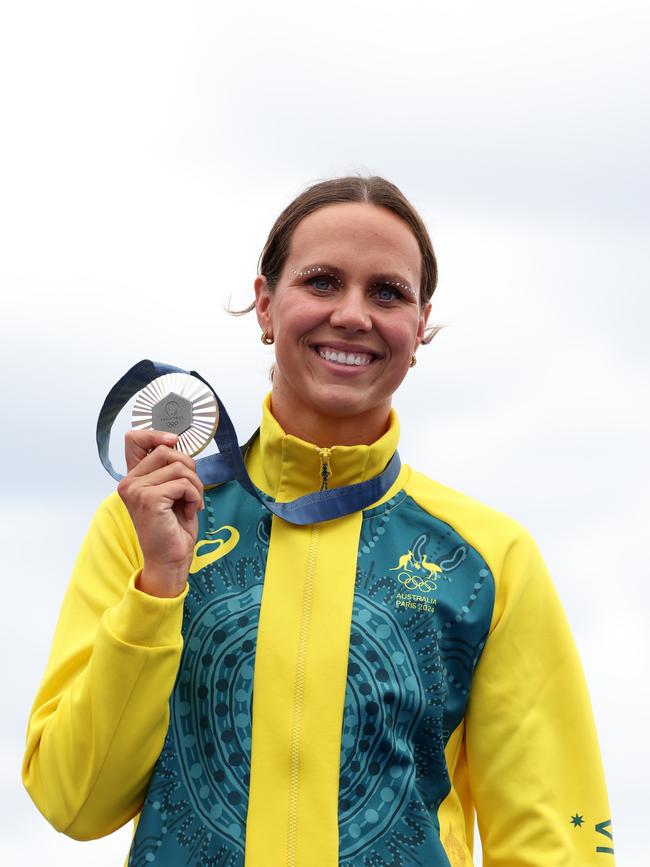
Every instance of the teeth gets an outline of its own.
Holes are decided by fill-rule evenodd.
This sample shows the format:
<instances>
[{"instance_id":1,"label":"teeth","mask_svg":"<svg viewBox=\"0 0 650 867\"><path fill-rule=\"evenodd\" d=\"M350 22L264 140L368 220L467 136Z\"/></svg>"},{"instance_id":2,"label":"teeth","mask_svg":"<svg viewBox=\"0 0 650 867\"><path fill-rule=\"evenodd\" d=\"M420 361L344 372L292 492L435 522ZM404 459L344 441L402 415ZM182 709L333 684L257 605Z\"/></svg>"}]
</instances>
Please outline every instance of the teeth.
<instances>
[{"instance_id":1,"label":"teeth","mask_svg":"<svg viewBox=\"0 0 650 867\"><path fill-rule=\"evenodd\" d=\"M369 355L364 353L346 353L342 351L337 351L329 349L318 349L319 354L323 359L344 365L359 366L364 366L369 364L373 358Z\"/></svg>"}]
</instances>

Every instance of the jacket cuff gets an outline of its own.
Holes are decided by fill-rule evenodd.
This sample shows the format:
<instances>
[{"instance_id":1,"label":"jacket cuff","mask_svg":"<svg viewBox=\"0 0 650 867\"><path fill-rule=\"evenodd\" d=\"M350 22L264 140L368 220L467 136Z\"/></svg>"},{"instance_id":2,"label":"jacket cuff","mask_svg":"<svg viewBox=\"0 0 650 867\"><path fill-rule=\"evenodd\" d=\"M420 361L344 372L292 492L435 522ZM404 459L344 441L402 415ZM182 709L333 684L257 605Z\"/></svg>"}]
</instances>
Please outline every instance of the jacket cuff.
<instances>
[{"instance_id":1,"label":"jacket cuff","mask_svg":"<svg viewBox=\"0 0 650 867\"><path fill-rule=\"evenodd\" d=\"M189 590L189 583L178 597L170 598L163 598L152 596L141 591L134 585L141 573L140 568L130 577L125 594L118 604L106 612L107 624L113 635L120 641L127 644L146 647L159 647L177 645L182 641L181 632L184 600Z\"/></svg>"}]
</instances>

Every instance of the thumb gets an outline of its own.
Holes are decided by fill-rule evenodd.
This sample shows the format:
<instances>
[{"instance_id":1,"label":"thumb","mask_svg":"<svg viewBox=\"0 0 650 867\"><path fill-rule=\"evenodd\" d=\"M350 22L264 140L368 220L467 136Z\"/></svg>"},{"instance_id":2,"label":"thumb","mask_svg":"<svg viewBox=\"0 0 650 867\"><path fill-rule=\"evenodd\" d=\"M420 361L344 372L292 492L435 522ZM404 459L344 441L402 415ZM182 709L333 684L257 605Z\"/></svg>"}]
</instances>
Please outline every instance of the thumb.
<instances>
[{"instance_id":1,"label":"thumb","mask_svg":"<svg viewBox=\"0 0 650 867\"><path fill-rule=\"evenodd\" d=\"M176 434L154 430L134 430L128 431L125 435L125 454L128 473L151 451L159 445L166 445L173 448L179 438Z\"/></svg>"}]
</instances>

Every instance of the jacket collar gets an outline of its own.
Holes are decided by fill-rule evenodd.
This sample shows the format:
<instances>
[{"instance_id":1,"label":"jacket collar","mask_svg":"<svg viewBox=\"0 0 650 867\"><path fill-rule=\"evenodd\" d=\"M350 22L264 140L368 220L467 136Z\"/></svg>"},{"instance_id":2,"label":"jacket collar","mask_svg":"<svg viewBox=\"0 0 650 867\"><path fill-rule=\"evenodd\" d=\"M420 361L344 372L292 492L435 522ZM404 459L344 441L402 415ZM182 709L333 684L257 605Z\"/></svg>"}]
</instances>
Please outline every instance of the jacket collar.
<instances>
[{"instance_id":1,"label":"jacket collar","mask_svg":"<svg viewBox=\"0 0 650 867\"><path fill-rule=\"evenodd\" d=\"M332 488L364 481L377 475L384 469L397 447L399 438L399 424L395 410L390 411L388 431L371 445L333 446L329 449L320 449L313 444L286 433L270 411L270 394L264 399L260 435L251 446L246 461L248 470L254 485L280 502L286 502L304 494L320 490L322 477L327 474L327 487Z\"/></svg>"}]
</instances>

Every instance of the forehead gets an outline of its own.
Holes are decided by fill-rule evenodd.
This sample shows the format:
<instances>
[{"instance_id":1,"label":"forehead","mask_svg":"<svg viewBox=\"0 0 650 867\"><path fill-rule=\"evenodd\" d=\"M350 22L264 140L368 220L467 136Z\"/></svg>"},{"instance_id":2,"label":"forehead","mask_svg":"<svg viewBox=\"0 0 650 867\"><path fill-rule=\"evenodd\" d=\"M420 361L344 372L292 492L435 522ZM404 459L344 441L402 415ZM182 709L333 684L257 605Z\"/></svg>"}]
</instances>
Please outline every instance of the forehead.
<instances>
[{"instance_id":1,"label":"forehead","mask_svg":"<svg viewBox=\"0 0 650 867\"><path fill-rule=\"evenodd\" d=\"M376 270L398 270L415 283L420 283L421 256L417 239L407 223L388 209L363 203L337 203L322 208L310 214L299 223L292 235L288 253L288 265L298 267L305 264L304 260L315 261L322 260L343 268L366 267Z\"/></svg>"}]
</instances>

